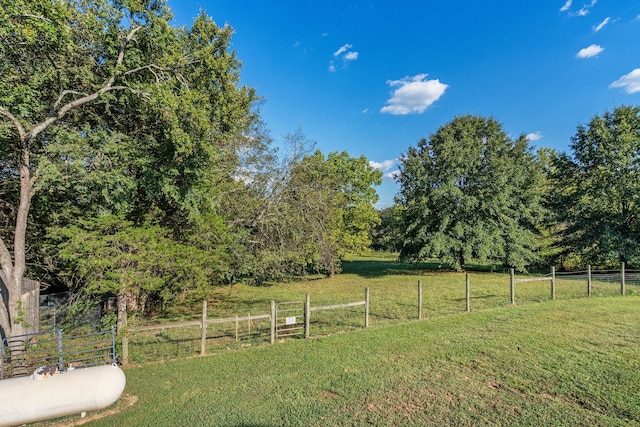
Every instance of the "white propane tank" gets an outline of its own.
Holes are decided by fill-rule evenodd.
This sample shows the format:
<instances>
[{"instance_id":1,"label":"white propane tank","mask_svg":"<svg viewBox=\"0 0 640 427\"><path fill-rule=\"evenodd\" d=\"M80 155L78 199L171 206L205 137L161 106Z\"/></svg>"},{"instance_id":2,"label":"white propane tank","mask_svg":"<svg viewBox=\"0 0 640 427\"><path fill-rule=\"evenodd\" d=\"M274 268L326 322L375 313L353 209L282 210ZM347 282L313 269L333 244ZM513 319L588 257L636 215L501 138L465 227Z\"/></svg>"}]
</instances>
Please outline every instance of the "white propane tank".
<instances>
[{"instance_id":1,"label":"white propane tank","mask_svg":"<svg viewBox=\"0 0 640 427\"><path fill-rule=\"evenodd\" d=\"M0 380L0 426L8 426L17 425L91 411L102 409L117 401L124 389L126 382L125 374L119 367L114 364L83 368L78 368L60 372L55 369L40 368L31 376Z\"/></svg>"}]
</instances>

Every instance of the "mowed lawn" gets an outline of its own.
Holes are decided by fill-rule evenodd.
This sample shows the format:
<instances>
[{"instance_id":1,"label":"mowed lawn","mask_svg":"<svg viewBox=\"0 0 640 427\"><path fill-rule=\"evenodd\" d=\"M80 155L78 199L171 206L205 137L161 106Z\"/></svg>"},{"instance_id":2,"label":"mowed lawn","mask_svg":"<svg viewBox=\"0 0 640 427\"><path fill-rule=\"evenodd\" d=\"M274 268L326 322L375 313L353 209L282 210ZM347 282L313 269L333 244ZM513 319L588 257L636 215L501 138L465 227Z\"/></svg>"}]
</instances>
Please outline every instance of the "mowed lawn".
<instances>
[{"instance_id":1,"label":"mowed lawn","mask_svg":"<svg viewBox=\"0 0 640 427\"><path fill-rule=\"evenodd\" d=\"M119 402L119 411L89 424L99 426L224 426L438 425L640 425L640 298L635 292L627 297L612 296L550 301L546 298L537 303L437 316L386 324L382 322L370 328L304 340L298 339L197 357L151 363L126 368L127 382L125 396L139 398L131 407Z\"/></svg>"},{"instance_id":2,"label":"mowed lawn","mask_svg":"<svg viewBox=\"0 0 640 427\"><path fill-rule=\"evenodd\" d=\"M365 299L365 287L370 289L369 325L374 328L418 320L418 283L422 283L422 315L425 319L462 314L466 309L466 274L444 270L438 263L408 264L396 263L393 257L372 256L360 257L344 264L344 271L333 279L311 276L299 281L258 287L239 284L214 288L208 296L207 319L213 319L268 315L271 300L278 302L299 302L285 307L302 307L302 302L309 293L312 307L361 301ZM136 364L199 355L201 347L201 332L198 326L131 333L129 339L129 361ZM269 319L209 324L207 331L207 352L213 353L263 344L269 342ZM470 291L470 310L474 312L510 307L510 279L507 271L492 271L484 266L478 266L469 273ZM315 337L363 329L364 324L364 306L342 309L311 312L310 336ZM130 317L130 327L187 320L199 324L203 301L195 299L176 305L170 312L147 321ZM515 300L518 306L546 302L550 300L550 280L538 282L516 283ZM574 279L559 274L556 281L556 301L581 299L587 296L586 278ZM620 283L599 281L594 278L592 292L593 298L620 295ZM638 285L628 284L627 295L638 294Z\"/></svg>"}]
</instances>

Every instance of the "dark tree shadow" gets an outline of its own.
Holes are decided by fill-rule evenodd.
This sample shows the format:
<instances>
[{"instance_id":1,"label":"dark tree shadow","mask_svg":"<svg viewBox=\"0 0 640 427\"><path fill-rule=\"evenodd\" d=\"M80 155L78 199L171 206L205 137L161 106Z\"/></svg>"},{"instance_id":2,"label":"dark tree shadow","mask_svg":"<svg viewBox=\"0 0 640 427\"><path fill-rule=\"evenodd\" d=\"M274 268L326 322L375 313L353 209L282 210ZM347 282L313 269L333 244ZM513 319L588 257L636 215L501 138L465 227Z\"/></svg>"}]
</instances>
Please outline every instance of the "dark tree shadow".
<instances>
[{"instance_id":1,"label":"dark tree shadow","mask_svg":"<svg viewBox=\"0 0 640 427\"><path fill-rule=\"evenodd\" d=\"M345 261L342 265L342 273L349 274L355 274L365 278L371 278L382 277L390 275L433 275L443 273L448 273L457 271L448 264L440 262L436 260L427 262L404 262L400 261L372 259L373 260L363 260ZM503 272L504 267L494 265L468 264L465 271L470 272Z\"/></svg>"}]
</instances>

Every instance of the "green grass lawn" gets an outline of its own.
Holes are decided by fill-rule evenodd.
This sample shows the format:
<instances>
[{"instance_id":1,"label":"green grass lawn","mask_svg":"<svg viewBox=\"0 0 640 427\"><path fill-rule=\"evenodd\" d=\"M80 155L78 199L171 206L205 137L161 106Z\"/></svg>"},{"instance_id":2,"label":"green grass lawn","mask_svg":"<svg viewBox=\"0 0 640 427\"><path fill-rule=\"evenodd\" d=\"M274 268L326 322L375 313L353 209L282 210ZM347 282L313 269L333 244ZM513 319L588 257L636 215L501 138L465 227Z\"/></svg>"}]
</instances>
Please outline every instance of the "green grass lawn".
<instances>
[{"instance_id":1,"label":"green grass lawn","mask_svg":"<svg viewBox=\"0 0 640 427\"><path fill-rule=\"evenodd\" d=\"M392 256L382 257L378 254L367 257L363 255L343 264L343 273L331 279L314 276L294 282L258 287L239 284L214 288L208 298L208 318L231 318L237 316L268 314L271 300L278 302L305 300L306 294L310 295L312 307L365 300L365 288L370 288L370 323L373 328L416 320L418 316L418 281L422 282L423 296L423 318L429 319L460 314L466 311L466 278L464 273L456 273L437 263L409 264L397 263ZM129 360L134 363L171 359L198 355L201 347L199 326L131 334L129 346ZM470 305L473 312L510 307L510 283L508 271L494 271L488 266L473 266L469 275L471 292ZM209 325L207 332L207 352L216 352L263 344L269 342L269 320L238 323L238 337L236 341L236 325L232 323ZM315 312L311 316L311 335L316 337L331 334L362 329L364 322L363 306L353 308ZM517 283L516 288L516 305L521 306L550 300L550 282ZM586 280L571 280L559 275L556 287L556 300L561 301L585 298L587 294ZM150 323L160 323L174 320L196 320L200 317L202 301L180 303L168 315L152 319ZM593 281L593 297L619 295L619 284ZM627 293L637 293L637 285L629 285ZM130 325L142 324L140 320L132 319Z\"/></svg>"},{"instance_id":2,"label":"green grass lawn","mask_svg":"<svg viewBox=\"0 0 640 427\"><path fill-rule=\"evenodd\" d=\"M619 283L593 281L593 298L586 298L586 281L558 276L555 301L550 301L549 281L516 284L516 306L510 304L509 273L481 266L470 271L471 313L466 313L465 274L448 271L436 263L400 264L389 258L359 257L344 264L344 272L331 280L313 276L295 282L259 287L239 285L215 288L208 299L208 318L268 314L270 301L303 301L308 293L313 307L364 300L364 288L371 289L370 329L363 329L364 315L361 307L311 313L311 340L286 339L269 346L269 321L255 321L238 324L238 341L234 324L210 325L207 334L207 356L200 358L200 330L196 327L132 334L129 346L133 366L126 367L127 385L124 398L116 405L117 413L92 421L91 425L163 426L398 425L638 425L640 421L640 296L637 285L627 285L627 296L619 297ZM152 319L152 323L199 318L201 301L184 302L161 318ZM418 281L423 282L423 321L417 321ZM133 397L139 398L133 406L123 404ZM133 317L132 325L143 323Z\"/></svg>"},{"instance_id":3,"label":"green grass lawn","mask_svg":"<svg viewBox=\"0 0 640 427\"><path fill-rule=\"evenodd\" d=\"M206 356L128 367L125 394L139 398L136 404L90 424L97 426L151 426L410 425L637 425L640 420L640 296L625 296L546 302L384 325L354 332L254 347Z\"/></svg>"}]
</instances>

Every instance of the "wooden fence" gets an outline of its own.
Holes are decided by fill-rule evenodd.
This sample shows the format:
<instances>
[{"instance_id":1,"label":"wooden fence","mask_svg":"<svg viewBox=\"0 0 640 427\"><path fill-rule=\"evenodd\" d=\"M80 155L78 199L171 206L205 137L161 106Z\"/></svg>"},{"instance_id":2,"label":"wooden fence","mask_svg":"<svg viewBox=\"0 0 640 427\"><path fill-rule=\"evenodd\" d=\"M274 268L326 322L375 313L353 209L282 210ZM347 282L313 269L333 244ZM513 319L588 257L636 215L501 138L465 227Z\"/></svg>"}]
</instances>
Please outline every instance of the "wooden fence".
<instances>
[{"instance_id":1,"label":"wooden fence","mask_svg":"<svg viewBox=\"0 0 640 427\"><path fill-rule=\"evenodd\" d=\"M584 275L586 279L586 296L592 297L593 277L595 274L600 280L607 279L611 279L618 280L620 284L620 293L623 297L626 293L626 277L627 275L625 263L622 262L619 271L606 270L604 271L592 271L590 264ZM510 296L511 304L515 306L515 285L518 283L541 281L548 281L550 284L550 299L555 301L556 293L556 271L555 267L551 267L551 271L549 275L536 277L516 278L514 269L510 269ZM582 272L570 272L562 276L565 278L582 278Z\"/></svg>"},{"instance_id":2,"label":"wooden fence","mask_svg":"<svg viewBox=\"0 0 640 427\"><path fill-rule=\"evenodd\" d=\"M238 338L238 326L240 322L248 322L269 319L270 323L270 343L274 344L276 340L277 317L275 300L271 300L271 309L269 314L253 315L238 317L219 318L211 319L207 318L207 301L204 300L202 306L202 315L200 320L154 325L150 325L130 328L125 325L124 332L122 339L122 364L128 364L129 360L129 333L135 332L152 331L160 331L168 329L199 326L201 329L201 335L200 339L201 343L200 350L201 355L206 355L207 326L213 324L235 323L236 327L236 342ZM360 301L330 305L312 307L310 303L310 296L308 293L304 305L304 337L308 339L310 335L311 313L319 311L340 309L352 307L364 306L364 327L369 328L369 302L370 298L369 288L365 288L365 299Z\"/></svg>"},{"instance_id":3,"label":"wooden fence","mask_svg":"<svg viewBox=\"0 0 640 427\"><path fill-rule=\"evenodd\" d=\"M506 300L507 296L506 291L504 304L516 305L516 292L520 285L531 282L549 282L549 298L555 301L557 284L559 282L560 295L567 295L567 281L582 281L586 284L584 296L591 297L594 282L619 283L620 295L625 295L626 280L640 285L640 272L626 271L624 263L619 270L593 271L590 266L586 271L559 273L552 267L549 274L538 276L517 276L512 268L510 272L509 291L510 300ZM270 313L265 314L219 318L207 318L207 302L203 301L201 318L197 320L165 324L125 328L125 332L122 336L122 362L129 363L129 334L136 332L159 331L176 328L200 327L200 354L206 354L208 335L207 327L214 324L235 324L235 341L239 343L239 325L248 323L250 336L253 321L269 321L268 343L274 344L279 336L278 331L276 302L272 300ZM364 306L364 328L369 327L370 305L370 295L369 288L365 288L365 300L331 305L311 306L309 293L304 301L286 304L298 304L295 315L301 314L304 321L304 325L296 324L291 335L302 335L306 338L310 337L312 313L322 311ZM479 301L489 296L483 291L475 291L472 296L471 276L467 273L465 279L465 311L470 313L472 300ZM417 293L417 305L417 319L422 320L425 316L422 280L418 280ZM581 297L575 285L570 285L571 298ZM523 290L520 295L528 294L528 297L519 297L529 302L531 295L531 288ZM431 295L426 302L431 304L438 299L438 295ZM185 339L192 341L198 340L195 334ZM263 332L257 335L264 337L264 325ZM534 299L540 302L540 295ZM411 315L405 319L416 318Z\"/></svg>"}]
</instances>

